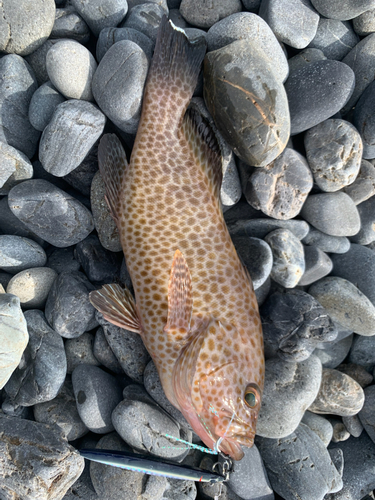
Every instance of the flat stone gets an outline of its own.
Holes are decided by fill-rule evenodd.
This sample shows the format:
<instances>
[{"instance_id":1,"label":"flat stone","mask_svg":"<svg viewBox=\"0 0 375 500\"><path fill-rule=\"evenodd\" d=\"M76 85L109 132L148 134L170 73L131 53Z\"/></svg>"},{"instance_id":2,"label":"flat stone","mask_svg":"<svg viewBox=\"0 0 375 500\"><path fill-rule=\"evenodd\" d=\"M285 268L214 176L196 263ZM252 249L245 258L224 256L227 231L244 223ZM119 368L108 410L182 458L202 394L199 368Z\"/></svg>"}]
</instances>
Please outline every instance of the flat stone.
<instances>
[{"instance_id":1,"label":"flat stone","mask_svg":"<svg viewBox=\"0 0 375 500\"><path fill-rule=\"evenodd\" d=\"M81 268L79 263L74 257L74 247L68 247L54 250L48 257L46 266L54 270L59 274L64 271L68 272L77 271Z\"/></svg>"},{"instance_id":2,"label":"flat stone","mask_svg":"<svg viewBox=\"0 0 375 500\"><path fill-rule=\"evenodd\" d=\"M228 222L228 228L231 235L236 236L245 236L263 239L269 233L277 229L286 229L295 235L300 240L306 237L309 231L309 226L305 221L297 220L289 220L285 221L279 220L274 220L265 218L261 219L255 218L253 219L242 219L232 222Z\"/></svg>"},{"instance_id":3,"label":"flat stone","mask_svg":"<svg viewBox=\"0 0 375 500\"><path fill-rule=\"evenodd\" d=\"M82 2L79 0L73 0L70 2L86 22L96 37L98 37L101 30L107 27L115 27L121 22L127 13L128 9L128 5L126 0L93 0L89 2Z\"/></svg>"},{"instance_id":4,"label":"flat stone","mask_svg":"<svg viewBox=\"0 0 375 500\"><path fill-rule=\"evenodd\" d=\"M233 237L232 240L239 255L242 261L245 265L250 275L253 284L254 290L258 289L267 279L270 274L272 268L273 260L272 252L270 246L264 241L258 238L240 237Z\"/></svg>"},{"instance_id":5,"label":"flat stone","mask_svg":"<svg viewBox=\"0 0 375 500\"><path fill-rule=\"evenodd\" d=\"M13 276L9 282L7 288L7 292L15 295L20 298L21 306L25 309L43 309L46 303L47 297L57 274L54 270L47 267L34 267L22 271Z\"/></svg>"},{"instance_id":6,"label":"flat stone","mask_svg":"<svg viewBox=\"0 0 375 500\"><path fill-rule=\"evenodd\" d=\"M333 236L324 233L312 227L311 226L308 234L302 239L302 243L306 245L311 245L316 247L325 252L329 253L342 254L347 252L350 247L350 243L349 239L345 237Z\"/></svg>"},{"instance_id":7,"label":"flat stone","mask_svg":"<svg viewBox=\"0 0 375 500\"><path fill-rule=\"evenodd\" d=\"M306 411L303 417L301 422L306 425L314 432L315 432L325 445L327 448L332 438L333 432L333 428L331 423L325 418L309 411Z\"/></svg>"},{"instance_id":8,"label":"flat stone","mask_svg":"<svg viewBox=\"0 0 375 500\"><path fill-rule=\"evenodd\" d=\"M311 0L313 5L318 11L322 16L329 18L343 20L349 20L374 7L375 5L374 0L355 0L333 1L328 3L324 0Z\"/></svg>"},{"instance_id":9,"label":"flat stone","mask_svg":"<svg viewBox=\"0 0 375 500\"><path fill-rule=\"evenodd\" d=\"M142 4L138 4L131 8L127 17L120 25L121 28L132 28L148 36L152 41L155 44L159 26L161 22L162 16L168 13L158 1L158 3L142 2Z\"/></svg>"},{"instance_id":10,"label":"flat stone","mask_svg":"<svg viewBox=\"0 0 375 500\"><path fill-rule=\"evenodd\" d=\"M100 366L101 363L97 360L93 352L94 335L90 333L86 332L79 337L71 339L67 339L65 342L65 349L67 361L67 373L71 374L77 366L81 364L85 364L93 366Z\"/></svg>"},{"instance_id":11,"label":"flat stone","mask_svg":"<svg viewBox=\"0 0 375 500\"><path fill-rule=\"evenodd\" d=\"M375 33L375 8L366 11L353 19L353 28L357 35L365 37L366 36Z\"/></svg>"},{"instance_id":12,"label":"flat stone","mask_svg":"<svg viewBox=\"0 0 375 500\"><path fill-rule=\"evenodd\" d=\"M336 368L340 371L348 375L356 381L363 389L369 385L373 382L373 377L363 366L353 363L347 363L345 364L341 364Z\"/></svg>"},{"instance_id":13,"label":"flat stone","mask_svg":"<svg viewBox=\"0 0 375 500\"><path fill-rule=\"evenodd\" d=\"M208 4L204 3L197 3L192 0L182 0L180 7L180 12L187 22L199 28L209 28L220 20L229 16L242 10L242 6L240 0L234 0L228 3L224 0L214 0Z\"/></svg>"},{"instance_id":14,"label":"flat stone","mask_svg":"<svg viewBox=\"0 0 375 500\"><path fill-rule=\"evenodd\" d=\"M27 156L22 152L3 142L0 142L0 161L1 165L0 180L0 195L7 195L12 187L25 180L33 178L33 167Z\"/></svg>"},{"instance_id":15,"label":"flat stone","mask_svg":"<svg viewBox=\"0 0 375 500\"><path fill-rule=\"evenodd\" d=\"M337 113L346 103L353 92L355 76L352 70L345 64L338 61L328 60L323 60L308 64L290 74L288 79L285 84L285 89L287 94L289 105L291 125L291 134L294 135L304 131L318 124Z\"/></svg>"},{"instance_id":16,"label":"flat stone","mask_svg":"<svg viewBox=\"0 0 375 500\"><path fill-rule=\"evenodd\" d=\"M0 235L0 269L15 275L20 271L34 267L41 267L46 264L47 258L45 251L38 243L28 238L12 235Z\"/></svg>"},{"instance_id":17,"label":"flat stone","mask_svg":"<svg viewBox=\"0 0 375 500\"><path fill-rule=\"evenodd\" d=\"M318 25L317 31L313 39L309 44L309 47L319 49L322 51L326 58L341 61L359 41L359 38L349 22L342 22L336 19L328 19L324 17L321 17Z\"/></svg>"},{"instance_id":18,"label":"flat stone","mask_svg":"<svg viewBox=\"0 0 375 500\"><path fill-rule=\"evenodd\" d=\"M116 374L122 374L124 373L122 368L116 357L110 347L107 341L102 327L99 327L95 334L95 338L93 346L93 354L95 358L99 361L99 363L107 368L112 372Z\"/></svg>"},{"instance_id":19,"label":"flat stone","mask_svg":"<svg viewBox=\"0 0 375 500\"><path fill-rule=\"evenodd\" d=\"M134 42L144 51L149 61L152 59L154 44L148 36L141 32L133 28L104 28L100 33L97 43L96 52L97 59L99 63L107 51L118 41L127 40Z\"/></svg>"},{"instance_id":20,"label":"flat stone","mask_svg":"<svg viewBox=\"0 0 375 500\"><path fill-rule=\"evenodd\" d=\"M361 365L366 369L372 370L375 365L375 336L364 337L359 335L354 337L353 344L349 356L349 362Z\"/></svg>"},{"instance_id":21,"label":"flat stone","mask_svg":"<svg viewBox=\"0 0 375 500\"><path fill-rule=\"evenodd\" d=\"M39 87L34 93L31 99L29 109L29 118L30 122L34 128L40 131L44 130L51 120L55 110L58 105L65 101L65 97L57 90L55 88L50 81L48 81Z\"/></svg>"},{"instance_id":22,"label":"flat stone","mask_svg":"<svg viewBox=\"0 0 375 500\"><path fill-rule=\"evenodd\" d=\"M330 368L332 369L338 367L345 359L350 351L353 339L353 334L343 338L338 337L338 338L334 340L317 346L317 348L312 352L321 360L323 368Z\"/></svg>"},{"instance_id":23,"label":"flat stone","mask_svg":"<svg viewBox=\"0 0 375 500\"><path fill-rule=\"evenodd\" d=\"M358 233L351 237L351 242L363 245L368 245L375 240L375 220L374 213L375 199L374 195L367 200L357 205L358 212L360 217L361 224L361 228Z\"/></svg>"},{"instance_id":24,"label":"flat stone","mask_svg":"<svg viewBox=\"0 0 375 500\"><path fill-rule=\"evenodd\" d=\"M274 160L284 149L289 138L290 125L287 98L284 88L280 80L274 76L271 64L265 59L263 51L258 48L258 44L249 39L235 41L227 46L207 54L204 66L204 96L206 104L220 132L238 157L247 163L254 166L265 166Z\"/></svg>"},{"instance_id":25,"label":"flat stone","mask_svg":"<svg viewBox=\"0 0 375 500\"><path fill-rule=\"evenodd\" d=\"M362 159L360 168L359 173L354 182L350 185L345 187L344 190L353 200L356 205L357 205L365 201L371 197L375 194L375 167L369 161Z\"/></svg>"},{"instance_id":26,"label":"flat stone","mask_svg":"<svg viewBox=\"0 0 375 500\"><path fill-rule=\"evenodd\" d=\"M82 44L87 44L90 38L90 31L86 23L73 7L69 6L65 8L56 8L55 21L49 38L58 39L72 39Z\"/></svg>"},{"instance_id":27,"label":"flat stone","mask_svg":"<svg viewBox=\"0 0 375 500\"><path fill-rule=\"evenodd\" d=\"M288 59L289 71L291 73L299 69L304 67L308 64L327 59L321 50L312 48L306 48L294 56Z\"/></svg>"}]
</instances>

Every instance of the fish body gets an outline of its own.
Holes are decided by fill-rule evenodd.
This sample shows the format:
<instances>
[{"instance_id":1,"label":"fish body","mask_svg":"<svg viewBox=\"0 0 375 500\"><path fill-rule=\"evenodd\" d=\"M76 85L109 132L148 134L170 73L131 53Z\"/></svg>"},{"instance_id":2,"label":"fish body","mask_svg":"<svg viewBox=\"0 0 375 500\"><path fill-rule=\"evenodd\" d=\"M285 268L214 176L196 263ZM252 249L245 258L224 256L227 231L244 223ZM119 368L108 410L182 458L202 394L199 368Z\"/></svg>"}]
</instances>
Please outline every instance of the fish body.
<instances>
[{"instance_id":1,"label":"fish body","mask_svg":"<svg viewBox=\"0 0 375 500\"><path fill-rule=\"evenodd\" d=\"M221 179L221 155L214 135L207 124L198 114L186 109L192 96L205 50L203 42L190 43L182 31L177 30L164 18L160 27L154 55L146 84L141 117L129 165L119 140L113 135L104 136L99 147L99 164L106 186L107 200L118 227L128 269L133 283L136 306L128 292L124 294L114 285L92 293L90 299L109 321L139 333L157 368L165 394L173 405L179 409L206 445L211 448L220 442L219 449L237 460L244 456L240 445L252 446L264 382L264 364L262 332L257 303L250 277L239 259L225 224L219 198Z\"/></svg>"}]
</instances>

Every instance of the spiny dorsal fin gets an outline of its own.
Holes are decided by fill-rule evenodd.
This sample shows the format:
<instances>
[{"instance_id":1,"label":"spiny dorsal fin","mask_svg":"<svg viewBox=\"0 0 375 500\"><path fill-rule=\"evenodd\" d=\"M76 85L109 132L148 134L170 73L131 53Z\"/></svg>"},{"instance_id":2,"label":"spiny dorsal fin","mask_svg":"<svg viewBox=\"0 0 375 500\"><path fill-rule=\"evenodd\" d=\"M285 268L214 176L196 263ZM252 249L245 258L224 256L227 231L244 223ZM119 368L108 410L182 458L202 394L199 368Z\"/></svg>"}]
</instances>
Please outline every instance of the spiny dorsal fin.
<instances>
[{"instance_id":1,"label":"spiny dorsal fin","mask_svg":"<svg viewBox=\"0 0 375 500\"><path fill-rule=\"evenodd\" d=\"M222 164L221 151L215 135L208 121L195 109L189 108L184 117L182 125L182 131L189 143L193 152L197 150L198 154L196 158L197 162L205 173L210 181L212 188L216 197L219 199L222 180Z\"/></svg>"},{"instance_id":2,"label":"spiny dorsal fin","mask_svg":"<svg viewBox=\"0 0 375 500\"><path fill-rule=\"evenodd\" d=\"M136 333L141 333L141 324L133 297L127 288L123 289L118 284L111 284L109 285L105 285L99 290L94 291L89 294L89 299L91 303L98 311L102 313L104 318L108 321L120 327Z\"/></svg>"},{"instance_id":3,"label":"spiny dorsal fin","mask_svg":"<svg viewBox=\"0 0 375 500\"><path fill-rule=\"evenodd\" d=\"M123 179L128 166L126 155L121 143L117 136L114 134L106 134L101 139L98 149L98 160L100 172L105 184L106 190L106 200L112 215L116 222L118 218L118 213L119 195L122 188Z\"/></svg>"}]
</instances>

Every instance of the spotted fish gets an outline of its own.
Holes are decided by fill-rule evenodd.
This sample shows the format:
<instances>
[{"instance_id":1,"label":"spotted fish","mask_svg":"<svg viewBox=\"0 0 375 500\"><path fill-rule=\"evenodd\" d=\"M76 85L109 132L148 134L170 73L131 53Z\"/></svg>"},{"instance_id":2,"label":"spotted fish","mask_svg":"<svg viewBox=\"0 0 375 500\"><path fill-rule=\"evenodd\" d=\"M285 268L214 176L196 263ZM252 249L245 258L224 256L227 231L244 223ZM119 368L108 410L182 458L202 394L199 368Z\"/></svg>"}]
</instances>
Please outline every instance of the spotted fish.
<instances>
[{"instance_id":1,"label":"spotted fish","mask_svg":"<svg viewBox=\"0 0 375 500\"><path fill-rule=\"evenodd\" d=\"M101 140L98 153L100 171L105 183L107 201L120 233L122 247L135 292L135 302L129 291L113 284L91 293L90 300L108 321L139 334L156 365L164 391L170 402L181 411L194 430L209 448L216 448L238 461L243 455L241 445L252 447L264 382L264 365L262 331L256 298L250 278L237 255L224 221L219 198L221 182L221 155L216 139L208 124L198 113L187 108L194 90L205 51L204 39L190 43L182 30L177 29L164 18L160 27L153 58L147 79L140 122L129 165L120 142L115 135L107 134Z\"/></svg>"}]
</instances>

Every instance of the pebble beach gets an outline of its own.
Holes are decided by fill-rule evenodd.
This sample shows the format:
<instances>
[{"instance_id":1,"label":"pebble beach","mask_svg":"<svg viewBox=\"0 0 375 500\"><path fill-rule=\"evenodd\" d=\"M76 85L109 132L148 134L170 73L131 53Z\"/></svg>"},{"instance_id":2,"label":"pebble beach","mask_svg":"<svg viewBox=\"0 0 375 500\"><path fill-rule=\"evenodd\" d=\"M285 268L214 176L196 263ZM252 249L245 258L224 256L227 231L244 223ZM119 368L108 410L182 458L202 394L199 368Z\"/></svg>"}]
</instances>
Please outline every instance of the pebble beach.
<instances>
[{"instance_id":1,"label":"pebble beach","mask_svg":"<svg viewBox=\"0 0 375 500\"><path fill-rule=\"evenodd\" d=\"M33 0L7 0L0 5L0 500L215 500L273 500L374 500L375 480L375 0ZM190 106L210 123L221 151L223 179L220 195L226 224L239 255L252 279L262 319L266 365L265 385L254 446L243 450L246 456L234 464L229 480L221 485L149 475L85 460L77 450L85 448L135 452L209 470L220 458L201 450L202 443L179 411L166 399L154 364L139 335L109 323L89 302L89 293L108 283L122 283L133 291L116 226L105 200L105 186L98 167L97 148L103 133L115 133L121 139L129 160L140 118L143 93L161 19L165 15L193 41L203 37L208 49Z\"/></svg>"}]
</instances>

